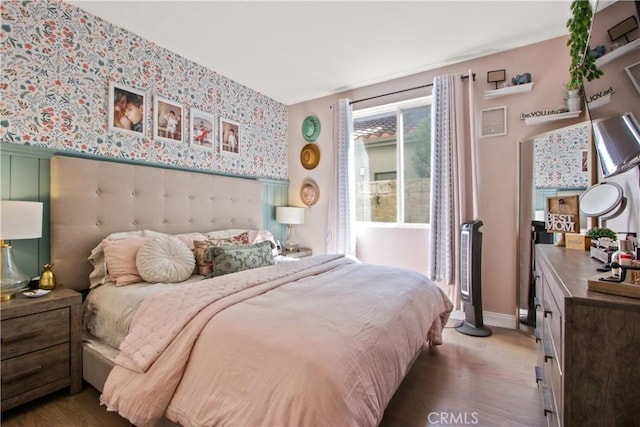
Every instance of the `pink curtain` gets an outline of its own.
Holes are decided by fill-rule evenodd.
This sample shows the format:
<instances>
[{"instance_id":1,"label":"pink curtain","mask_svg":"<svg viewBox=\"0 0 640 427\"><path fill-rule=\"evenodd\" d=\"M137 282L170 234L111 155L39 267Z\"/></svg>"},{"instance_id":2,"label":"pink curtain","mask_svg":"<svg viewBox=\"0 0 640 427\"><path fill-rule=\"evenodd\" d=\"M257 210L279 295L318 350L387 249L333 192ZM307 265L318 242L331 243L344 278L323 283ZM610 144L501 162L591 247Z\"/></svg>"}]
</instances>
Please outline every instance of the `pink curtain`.
<instances>
[{"instance_id":1,"label":"pink curtain","mask_svg":"<svg viewBox=\"0 0 640 427\"><path fill-rule=\"evenodd\" d=\"M456 309L460 309L459 250L460 224L477 218L478 208L478 165L474 115L474 80L470 77L464 82L460 75L445 75L434 78L432 113L432 154L430 243L428 265L429 277L443 288L454 303ZM468 76L473 76L470 69Z\"/></svg>"}]
</instances>

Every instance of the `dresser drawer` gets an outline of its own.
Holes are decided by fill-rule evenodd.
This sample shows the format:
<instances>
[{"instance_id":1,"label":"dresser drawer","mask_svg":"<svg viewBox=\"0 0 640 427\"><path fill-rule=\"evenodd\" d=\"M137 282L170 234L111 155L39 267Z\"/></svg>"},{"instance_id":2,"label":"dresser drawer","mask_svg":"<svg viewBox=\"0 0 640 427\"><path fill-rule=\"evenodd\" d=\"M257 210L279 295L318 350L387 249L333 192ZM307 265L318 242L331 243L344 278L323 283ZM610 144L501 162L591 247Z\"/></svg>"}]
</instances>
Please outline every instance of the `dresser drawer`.
<instances>
[{"instance_id":1,"label":"dresser drawer","mask_svg":"<svg viewBox=\"0 0 640 427\"><path fill-rule=\"evenodd\" d=\"M2 353L1 357L3 361L10 358L59 344L64 343L69 341L70 328L69 311L68 307L25 316L1 321L1 339Z\"/></svg>"},{"instance_id":2,"label":"dresser drawer","mask_svg":"<svg viewBox=\"0 0 640 427\"><path fill-rule=\"evenodd\" d=\"M544 290L544 300L543 304L544 308L544 317L543 321L545 326L544 336L550 336L555 353L557 357L557 362L561 372L562 370L562 339L563 313L560 307L549 288Z\"/></svg>"},{"instance_id":3,"label":"dresser drawer","mask_svg":"<svg viewBox=\"0 0 640 427\"><path fill-rule=\"evenodd\" d=\"M66 378L69 378L69 344L65 343L57 346L10 359L1 362L1 376L2 398L3 400L51 382Z\"/></svg>"}]
</instances>

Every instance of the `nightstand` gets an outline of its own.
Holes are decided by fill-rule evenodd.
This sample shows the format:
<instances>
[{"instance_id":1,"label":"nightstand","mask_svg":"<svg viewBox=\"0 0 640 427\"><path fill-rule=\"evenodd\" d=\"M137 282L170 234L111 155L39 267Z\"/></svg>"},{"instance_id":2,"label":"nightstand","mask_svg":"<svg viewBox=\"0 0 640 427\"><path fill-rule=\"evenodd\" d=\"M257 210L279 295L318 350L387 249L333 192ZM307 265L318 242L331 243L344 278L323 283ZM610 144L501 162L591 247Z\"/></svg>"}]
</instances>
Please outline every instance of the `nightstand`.
<instances>
[{"instance_id":1,"label":"nightstand","mask_svg":"<svg viewBox=\"0 0 640 427\"><path fill-rule=\"evenodd\" d=\"M282 254L284 256L294 258L300 258L307 257L312 255L312 250L308 248L299 248L293 251L283 251Z\"/></svg>"},{"instance_id":2,"label":"nightstand","mask_svg":"<svg viewBox=\"0 0 640 427\"><path fill-rule=\"evenodd\" d=\"M14 299L1 302L0 311L1 361L2 393L1 410L4 411L60 389L70 386L70 394L76 394L82 390L81 316L82 308L82 295L74 290L59 288L42 297L29 298L19 293Z\"/></svg>"}]
</instances>

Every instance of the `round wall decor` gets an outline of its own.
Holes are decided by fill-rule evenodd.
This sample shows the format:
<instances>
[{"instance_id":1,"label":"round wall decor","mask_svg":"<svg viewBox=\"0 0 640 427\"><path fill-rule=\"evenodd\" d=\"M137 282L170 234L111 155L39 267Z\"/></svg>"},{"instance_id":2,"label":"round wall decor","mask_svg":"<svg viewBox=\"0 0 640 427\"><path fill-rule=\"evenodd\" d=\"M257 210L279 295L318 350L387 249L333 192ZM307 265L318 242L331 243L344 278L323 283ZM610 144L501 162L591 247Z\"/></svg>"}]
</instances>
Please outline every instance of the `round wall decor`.
<instances>
[{"instance_id":1,"label":"round wall decor","mask_svg":"<svg viewBox=\"0 0 640 427\"><path fill-rule=\"evenodd\" d=\"M318 117L314 115L310 115L305 118L302 124L302 134L304 139L308 142L313 142L317 139L319 135L321 130L321 126Z\"/></svg>"},{"instance_id":2,"label":"round wall decor","mask_svg":"<svg viewBox=\"0 0 640 427\"><path fill-rule=\"evenodd\" d=\"M304 181L301 187L300 194L301 200L306 206L310 207L316 204L319 198L320 192L319 188L317 184L314 180L308 178L304 180Z\"/></svg>"},{"instance_id":3,"label":"round wall decor","mask_svg":"<svg viewBox=\"0 0 640 427\"><path fill-rule=\"evenodd\" d=\"M318 145L314 143L309 143L304 146L300 154L300 161L304 168L309 169L314 169L318 165L320 158L320 151Z\"/></svg>"}]
</instances>

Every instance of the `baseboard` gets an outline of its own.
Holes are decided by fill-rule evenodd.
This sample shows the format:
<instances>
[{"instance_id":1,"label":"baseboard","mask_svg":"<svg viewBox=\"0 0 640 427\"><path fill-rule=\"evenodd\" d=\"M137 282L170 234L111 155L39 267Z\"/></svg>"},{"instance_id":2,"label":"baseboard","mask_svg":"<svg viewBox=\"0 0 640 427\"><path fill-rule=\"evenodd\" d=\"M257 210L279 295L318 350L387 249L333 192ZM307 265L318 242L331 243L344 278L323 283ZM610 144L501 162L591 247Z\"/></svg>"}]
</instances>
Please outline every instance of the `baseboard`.
<instances>
[{"instance_id":1,"label":"baseboard","mask_svg":"<svg viewBox=\"0 0 640 427\"><path fill-rule=\"evenodd\" d=\"M486 326L492 326L504 328L509 329L516 329L516 319L514 315L509 315L501 313L498 313L483 311L483 321ZM450 314L450 319L463 321L465 317L463 310L455 310Z\"/></svg>"}]
</instances>

